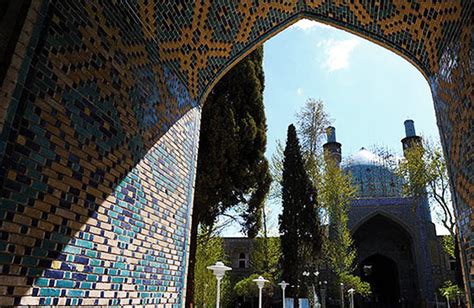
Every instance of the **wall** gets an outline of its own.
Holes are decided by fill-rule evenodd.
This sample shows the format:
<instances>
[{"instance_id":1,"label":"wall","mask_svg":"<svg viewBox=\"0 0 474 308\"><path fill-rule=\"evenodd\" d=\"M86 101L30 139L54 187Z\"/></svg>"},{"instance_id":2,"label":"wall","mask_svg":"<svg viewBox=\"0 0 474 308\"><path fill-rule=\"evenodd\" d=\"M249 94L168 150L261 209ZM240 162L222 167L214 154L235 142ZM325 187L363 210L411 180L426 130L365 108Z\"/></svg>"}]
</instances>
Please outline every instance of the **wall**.
<instances>
[{"instance_id":1,"label":"wall","mask_svg":"<svg viewBox=\"0 0 474 308\"><path fill-rule=\"evenodd\" d=\"M92 6L71 3L34 1L27 19L24 35L12 61L19 66L2 88L10 100L2 100L2 105L8 103L1 139L1 177L0 240L0 305L113 305L169 303L179 307L184 295L187 250L200 116L200 109L175 74L159 62L152 47L124 20L117 20L119 6L111 7L108 12L95 12ZM120 21L123 32L131 36L117 36ZM86 21L83 17L89 13L97 16Z\"/></svg>"}]
</instances>

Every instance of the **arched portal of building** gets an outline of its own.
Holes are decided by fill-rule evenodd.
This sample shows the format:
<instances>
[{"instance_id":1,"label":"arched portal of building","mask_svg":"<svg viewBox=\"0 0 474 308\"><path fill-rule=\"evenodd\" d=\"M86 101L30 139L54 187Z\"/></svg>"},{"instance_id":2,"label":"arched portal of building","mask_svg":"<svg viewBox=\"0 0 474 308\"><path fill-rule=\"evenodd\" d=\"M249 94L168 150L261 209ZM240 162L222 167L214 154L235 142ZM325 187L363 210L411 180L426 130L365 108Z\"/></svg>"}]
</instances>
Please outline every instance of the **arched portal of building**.
<instances>
[{"instance_id":1,"label":"arched portal of building","mask_svg":"<svg viewBox=\"0 0 474 308\"><path fill-rule=\"evenodd\" d=\"M358 266L356 273L364 280L370 283L373 294L369 301L373 304L384 304L389 305L404 301L408 304L414 304L417 299L424 296L418 292L418 274L414 256L414 248L412 242L412 236L403 227L393 220L383 215L376 215L366 221L356 229L353 235L354 240L354 244L357 250L357 258L356 263Z\"/></svg>"},{"instance_id":2,"label":"arched portal of building","mask_svg":"<svg viewBox=\"0 0 474 308\"><path fill-rule=\"evenodd\" d=\"M376 254L367 258L360 263L359 270L359 274L362 280L369 283L372 291L371 300L375 305L395 305L399 303L401 298L400 293L400 284L397 263L391 259L380 254Z\"/></svg>"}]
</instances>

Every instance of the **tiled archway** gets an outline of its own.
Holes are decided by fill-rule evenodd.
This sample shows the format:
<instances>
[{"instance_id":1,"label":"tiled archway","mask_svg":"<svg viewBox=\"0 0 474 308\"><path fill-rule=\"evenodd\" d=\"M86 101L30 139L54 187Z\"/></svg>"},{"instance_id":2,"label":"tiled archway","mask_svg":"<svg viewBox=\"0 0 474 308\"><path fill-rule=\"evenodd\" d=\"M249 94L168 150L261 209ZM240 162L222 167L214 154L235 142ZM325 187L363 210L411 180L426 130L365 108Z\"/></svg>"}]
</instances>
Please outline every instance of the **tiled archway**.
<instances>
[{"instance_id":1,"label":"tiled archway","mask_svg":"<svg viewBox=\"0 0 474 308\"><path fill-rule=\"evenodd\" d=\"M430 83L444 148L447 154L456 197L456 208L460 223L467 275L472 283L472 188L473 125L471 56L473 3L469 0L441 1L361 0L185 1L120 0L114 1L71 0L32 0L23 25L15 39L14 52L7 53L9 66L1 86L0 139L2 218L0 243L2 274L0 278L1 304L102 304L182 304L185 285L187 238L191 205L200 109L199 104L221 75L253 48L300 18L307 17L331 24L369 39L398 53L418 67Z\"/></svg>"}]
</instances>

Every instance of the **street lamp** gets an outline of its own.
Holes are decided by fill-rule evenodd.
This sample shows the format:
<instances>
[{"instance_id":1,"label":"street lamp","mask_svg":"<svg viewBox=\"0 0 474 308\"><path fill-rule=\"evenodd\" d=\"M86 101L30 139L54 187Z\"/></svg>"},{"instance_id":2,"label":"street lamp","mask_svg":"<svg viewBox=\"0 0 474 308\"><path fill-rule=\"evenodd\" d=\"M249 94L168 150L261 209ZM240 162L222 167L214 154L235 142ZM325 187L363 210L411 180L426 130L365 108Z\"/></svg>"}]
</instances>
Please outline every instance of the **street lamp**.
<instances>
[{"instance_id":1,"label":"street lamp","mask_svg":"<svg viewBox=\"0 0 474 308\"><path fill-rule=\"evenodd\" d=\"M286 306L286 302L285 291L286 287L290 284L283 281L277 284L280 285L282 290L283 302L283 308L287 307Z\"/></svg>"},{"instance_id":2,"label":"street lamp","mask_svg":"<svg viewBox=\"0 0 474 308\"><path fill-rule=\"evenodd\" d=\"M224 276L226 271L232 270L232 268L225 266L222 262L218 261L216 264L207 267L207 269L212 270L215 277L216 277L217 281L217 289L216 304L216 308L220 308L220 285L221 281Z\"/></svg>"},{"instance_id":3,"label":"street lamp","mask_svg":"<svg viewBox=\"0 0 474 308\"><path fill-rule=\"evenodd\" d=\"M313 300L315 307L319 307L320 306L319 301L317 295L315 286L314 281L312 281L312 285ZM305 271L301 274L304 275L302 276L309 277L311 273L308 271ZM319 272L317 269L314 273L313 271L314 276L316 277L316 281L318 280Z\"/></svg>"},{"instance_id":4,"label":"street lamp","mask_svg":"<svg viewBox=\"0 0 474 308\"><path fill-rule=\"evenodd\" d=\"M340 283L340 286L341 306L339 307L344 308L345 303L344 302L344 284L342 283Z\"/></svg>"},{"instance_id":5,"label":"street lamp","mask_svg":"<svg viewBox=\"0 0 474 308\"><path fill-rule=\"evenodd\" d=\"M355 290L352 288L348 290L350 303L350 308L354 308L354 294Z\"/></svg>"},{"instance_id":6,"label":"street lamp","mask_svg":"<svg viewBox=\"0 0 474 308\"><path fill-rule=\"evenodd\" d=\"M322 308L326 308L326 299L327 285L327 281L323 281L323 283L321 287L320 285L321 295L321 300ZM321 286L321 281L320 284Z\"/></svg>"},{"instance_id":7,"label":"street lamp","mask_svg":"<svg viewBox=\"0 0 474 308\"><path fill-rule=\"evenodd\" d=\"M259 308L262 308L262 290L266 281L267 282L269 281L265 279L261 276L260 275L257 279L253 279L254 283L255 281L257 285L259 290Z\"/></svg>"}]
</instances>

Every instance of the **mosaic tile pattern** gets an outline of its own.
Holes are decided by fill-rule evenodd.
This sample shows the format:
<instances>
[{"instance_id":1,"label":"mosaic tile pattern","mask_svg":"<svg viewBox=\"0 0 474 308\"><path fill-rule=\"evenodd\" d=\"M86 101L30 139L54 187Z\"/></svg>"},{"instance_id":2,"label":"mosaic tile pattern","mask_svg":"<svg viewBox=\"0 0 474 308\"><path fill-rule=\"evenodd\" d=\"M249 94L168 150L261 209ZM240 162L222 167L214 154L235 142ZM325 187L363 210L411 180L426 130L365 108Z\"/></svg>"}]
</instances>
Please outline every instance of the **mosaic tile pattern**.
<instances>
[{"instance_id":1,"label":"mosaic tile pattern","mask_svg":"<svg viewBox=\"0 0 474 308\"><path fill-rule=\"evenodd\" d=\"M1 183L2 189L0 215L0 305L124 305L141 304L181 306L185 284L186 253L199 127L200 108L175 73L160 63L156 55L156 45L145 41L141 32L123 20L117 20L119 5L103 12L87 2L39 1L35 3L36 26L28 43L20 71L10 94L10 101L1 140ZM117 31L127 32L130 37L118 36Z\"/></svg>"},{"instance_id":2,"label":"mosaic tile pattern","mask_svg":"<svg viewBox=\"0 0 474 308\"><path fill-rule=\"evenodd\" d=\"M472 166L473 149L472 62L472 18L474 2L468 0L438 1L367 0L181 1L123 0L35 0L32 5L1 91L0 180L1 189L0 228L0 305L42 303L79 305L99 301L102 305L151 304L161 301L180 306L184 287L187 226L191 202L199 112L197 105L222 75L241 58L259 44L302 17L310 17L358 34L398 53L416 65L429 81L432 89L437 117L456 193L457 213L460 218L466 271L474 288L474 225L472 189L474 176Z\"/></svg>"}]
</instances>

